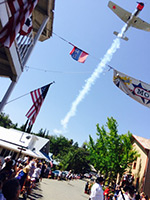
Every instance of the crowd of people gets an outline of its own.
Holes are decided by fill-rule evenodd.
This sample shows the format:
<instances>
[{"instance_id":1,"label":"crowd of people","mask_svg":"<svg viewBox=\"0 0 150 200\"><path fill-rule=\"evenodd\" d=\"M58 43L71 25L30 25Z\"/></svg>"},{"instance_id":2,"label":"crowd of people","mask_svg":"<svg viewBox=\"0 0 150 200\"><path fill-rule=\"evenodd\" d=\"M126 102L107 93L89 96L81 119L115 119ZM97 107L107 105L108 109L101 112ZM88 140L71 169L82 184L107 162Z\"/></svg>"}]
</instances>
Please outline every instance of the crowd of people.
<instances>
[{"instance_id":1,"label":"crowd of people","mask_svg":"<svg viewBox=\"0 0 150 200\"><path fill-rule=\"evenodd\" d=\"M104 183L105 181L103 177L99 177L95 180L90 180L86 182L84 193L89 194L89 200L148 200L148 198L145 194L144 192L140 193L137 191L136 190L132 183L133 183L133 177L131 176L129 176L129 180L126 174L124 177L123 175L123 179L120 183L120 185L116 185L112 186L106 185L105 187Z\"/></svg>"},{"instance_id":2,"label":"crowd of people","mask_svg":"<svg viewBox=\"0 0 150 200\"><path fill-rule=\"evenodd\" d=\"M30 194L33 188L35 188L38 182L42 181L43 177L55 179L60 180L68 180L77 179L81 177L74 174L70 171L67 173L57 170L55 170L60 172L56 175L50 168L50 163L46 163L43 159L42 161L28 156L23 159L20 158L15 161L11 159L11 156L6 156L3 161L0 158L0 200L18 200L21 193L25 199L29 193ZM96 182L92 179L88 181L85 186L85 193L89 195L89 200L148 200L147 196L146 196L143 191L140 195L135 189L132 184L134 178L131 176L124 175L120 185L110 186L104 186L104 182L106 183L103 177L97 177Z\"/></svg>"},{"instance_id":3,"label":"crowd of people","mask_svg":"<svg viewBox=\"0 0 150 200\"><path fill-rule=\"evenodd\" d=\"M8 157L5 157L3 162L3 164L1 159L0 161L0 200L18 200L20 194L21 196L21 193L25 199L29 193L30 194L32 189L36 187L36 184L40 181L41 181L45 174L48 167L44 160L42 161L28 156L23 159L20 158L16 160L17 161L11 159L11 156L6 156Z\"/></svg>"}]
</instances>

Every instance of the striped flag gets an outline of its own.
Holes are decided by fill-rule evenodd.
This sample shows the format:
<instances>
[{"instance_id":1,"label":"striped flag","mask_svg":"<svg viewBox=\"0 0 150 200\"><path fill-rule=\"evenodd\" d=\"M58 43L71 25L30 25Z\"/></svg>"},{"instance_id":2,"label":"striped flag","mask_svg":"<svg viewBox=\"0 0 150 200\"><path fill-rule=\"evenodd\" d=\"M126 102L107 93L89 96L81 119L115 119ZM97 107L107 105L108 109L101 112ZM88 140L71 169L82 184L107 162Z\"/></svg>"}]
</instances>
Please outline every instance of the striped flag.
<instances>
[{"instance_id":1,"label":"striped flag","mask_svg":"<svg viewBox=\"0 0 150 200\"><path fill-rule=\"evenodd\" d=\"M75 60L81 63L84 63L89 54L82 50L74 46L71 52L70 53L70 54L74 60Z\"/></svg>"},{"instance_id":2,"label":"striped flag","mask_svg":"<svg viewBox=\"0 0 150 200\"><path fill-rule=\"evenodd\" d=\"M8 5L12 15L13 15L21 9L19 8L22 8L24 4L27 4L27 0L8 0ZM26 35L31 32L32 28L32 14L30 14L30 15L25 22L21 29L19 33L22 35Z\"/></svg>"},{"instance_id":3,"label":"striped flag","mask_svg":"<svg viewBox=\"0 0 150 200\"><path fill-rule=\"evenodd\" d=\"M32 13L27 19L23 26L22 27L22 28L19 33L22 35L26 35L30 33L32 29Z\"/></svg>"},{"instance_id":4,"label":"striped flag","mask_svg":"<svg viewBox=\"0 0 150 200\"><path fill-rule=\"evenodd\" d=\"M38 0L9 0L8 3L12 16L10 17L8 22L6 24L2 29L0 32L0 43L6 47L8 47L9 48L12 44L17 34L21 31L23 26L30 15L37 4L38 2Z\"/></svg>"},{"instance_id":5,"label":"striped flag","mask_svg":"<svg viewBox=\"0 0 150 200\"><path fill-rule=\"evenodd\" d=\"M43 102L45 98L49 88L51 84L55 83L53 82L49 84L35 90L30 92L33 103L32 107L29 110L26 115L26 117L30 120L29 124L30 126L34 124L36 118L39 112Z\"/></svg>"},{"instance_id":6,"label":"striped flag","mask_svg":"<svg viewBox=\"0 0 150 200\"><path fill-rule=\"evenodd\" d=\"M28 0L7 0L8 5L12 15L13 15L18 11L26 4L28 3Z\"/></svg>"}]
</instances>

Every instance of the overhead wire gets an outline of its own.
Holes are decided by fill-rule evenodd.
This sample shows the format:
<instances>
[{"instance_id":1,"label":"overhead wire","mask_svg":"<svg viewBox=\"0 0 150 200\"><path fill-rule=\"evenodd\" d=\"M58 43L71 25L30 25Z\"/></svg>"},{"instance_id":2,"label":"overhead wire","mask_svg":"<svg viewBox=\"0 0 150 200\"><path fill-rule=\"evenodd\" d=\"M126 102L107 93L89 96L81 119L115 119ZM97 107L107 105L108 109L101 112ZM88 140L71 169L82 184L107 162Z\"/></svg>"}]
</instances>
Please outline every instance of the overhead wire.
<instances>
[{"instance_id":1,"label":"overhead wire","mask_svg":"<svg viewBox=\"0 0 150 200\"><path fill-rule=\"evenodd\" d=\"M82 74L91 73L91 71L81 72L74 72L64 71L60 71L45 69L38 68L34 67L26 66L25 67L28 71L28 69L32 69L46 72L54 73L58 73L71 74ZM76 46L64 38L54 32L52 32L52 33L60 39L69 44L73 46ZM99 61L102 60L88 53L89 55L90 56ZM49 29L45 29L48 30L50 33L51 31ZM107 66L110 68L110 67L108 64ZM36 23L38 23L37 20Z\"/></svg>"}]
</instances>

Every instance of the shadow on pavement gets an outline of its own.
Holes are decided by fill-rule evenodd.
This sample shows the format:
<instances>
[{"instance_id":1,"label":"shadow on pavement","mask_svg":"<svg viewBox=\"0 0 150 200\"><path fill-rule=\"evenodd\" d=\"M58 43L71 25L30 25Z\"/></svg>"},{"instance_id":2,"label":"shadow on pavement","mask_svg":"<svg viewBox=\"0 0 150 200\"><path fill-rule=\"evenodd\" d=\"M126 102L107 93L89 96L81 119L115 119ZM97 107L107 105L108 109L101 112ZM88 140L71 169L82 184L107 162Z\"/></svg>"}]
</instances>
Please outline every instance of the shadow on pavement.
<instances>
[{"instance_id":1,"label":"shadow on pavement","mask_svg":"<svg viewBox=\"0 0 150 200\"><path fill-rule=\"evenodd\" d=\"M40 199L44 196L42 195L41 194L42 190L40 189L40 185L36 186L31 192L32 193L27 196L27 200L29 199L32 200ZM21 196L20 195L19 200L26 200L26 198L25 198Z\"/></svg>"}]
</instances>

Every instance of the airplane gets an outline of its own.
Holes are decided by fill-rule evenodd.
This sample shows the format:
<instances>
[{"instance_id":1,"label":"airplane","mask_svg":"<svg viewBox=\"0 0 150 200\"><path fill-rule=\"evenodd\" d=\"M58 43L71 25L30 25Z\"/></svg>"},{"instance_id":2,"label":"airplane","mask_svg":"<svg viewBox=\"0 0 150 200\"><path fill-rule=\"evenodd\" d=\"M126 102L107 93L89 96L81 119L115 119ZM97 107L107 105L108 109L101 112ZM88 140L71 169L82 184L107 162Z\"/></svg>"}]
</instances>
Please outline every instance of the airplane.
<instances>
[{"instance_id":1,"label":"airplane","mask_svg":"<svg viewBox=\"0 0 150 200\"><path fill-rule=\"evenodd\" d=\"M126 23L126 27L124 29L122 33L119 33L115 31L114 32L115 35L125 40L126 41L128 41L128 38L124 36L124 33L130 28L128 27L133 27L139 29L147 31L150 31L150 24L144 21L138 17L137 17L144 7L144 3L140 2L137 2L138 4L135 11L132 13L129 12L120 7L116 4L111 1L109 1L108 6L118 17Z\"/></svg>"}]
</instances>

